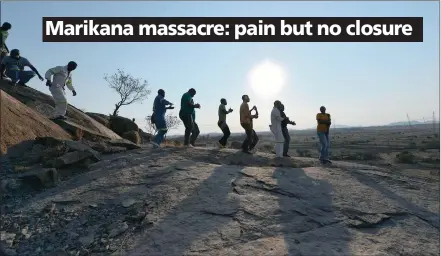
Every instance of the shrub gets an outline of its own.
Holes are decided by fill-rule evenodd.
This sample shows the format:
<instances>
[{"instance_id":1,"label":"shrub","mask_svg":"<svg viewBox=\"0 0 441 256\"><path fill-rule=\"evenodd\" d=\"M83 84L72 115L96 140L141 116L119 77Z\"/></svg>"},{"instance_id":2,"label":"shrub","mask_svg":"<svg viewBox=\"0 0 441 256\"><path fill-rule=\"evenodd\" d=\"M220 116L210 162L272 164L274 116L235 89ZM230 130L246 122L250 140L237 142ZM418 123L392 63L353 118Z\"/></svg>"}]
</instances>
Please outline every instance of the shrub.
<instances>
[{"instance_id":1,"label":"shrub","mask_svg":"<svg viewBox=\"0 0 441 256\"><path fill-rule=\"evenodd\" d=\"M406 151L403 151L403 152L396 154L396 161L399 163L404 163L411 164L415 163L416 159L415 155L410 152Z\"/></svg>"}]
</instances>

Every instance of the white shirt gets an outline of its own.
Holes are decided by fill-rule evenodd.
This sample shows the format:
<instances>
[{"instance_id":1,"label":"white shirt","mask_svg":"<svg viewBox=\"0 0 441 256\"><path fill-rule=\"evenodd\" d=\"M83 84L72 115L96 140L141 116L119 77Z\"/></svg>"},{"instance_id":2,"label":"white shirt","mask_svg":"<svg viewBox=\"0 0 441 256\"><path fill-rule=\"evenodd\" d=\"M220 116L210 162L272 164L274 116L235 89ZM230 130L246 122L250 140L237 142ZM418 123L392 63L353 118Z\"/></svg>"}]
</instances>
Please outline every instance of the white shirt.
<instances>
[{"instance_id":1,"label":"white shirt","mask_svg":"<svg viewBox=\"0 0 441 256\"><path fill-rule=\"evenodd\" d=\"M72 84L72 72L68 73L67 65L65 66L57 66L48 70L45 74L45 78L50 81L52 76L53 76L52 84L62 86L62 87L67 86L69 90L73 91L75 90Z\"/></svg>"}]
</instances>

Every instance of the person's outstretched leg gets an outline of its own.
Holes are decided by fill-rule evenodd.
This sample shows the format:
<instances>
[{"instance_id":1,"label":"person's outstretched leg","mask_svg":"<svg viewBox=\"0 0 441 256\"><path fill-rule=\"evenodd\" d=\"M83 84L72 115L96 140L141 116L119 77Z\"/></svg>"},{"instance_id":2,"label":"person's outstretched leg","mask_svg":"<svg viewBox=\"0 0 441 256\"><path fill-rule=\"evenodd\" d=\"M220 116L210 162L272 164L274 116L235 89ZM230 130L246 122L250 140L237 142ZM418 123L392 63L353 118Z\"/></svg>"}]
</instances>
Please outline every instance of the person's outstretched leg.
<instances>
[{"instance_id":1,"label":"person's outstretched leg","mask_svg":"<svg viewBox=\"0 0 441 256\"><path fill-rule=\"evenodd\" d=\"M290 141L290 137L288 129L285 127L282 128L282 132L284 139L283 152L283 156L289 156L288 154Z\"/></svg>"},{"instance_id":2,"label":"person's outstretched leg","mask_svg":"<svg viewBox=\"0 0 441 256\"><path fill-rule=\"evenodd\" d=\"M330 162L329 159L329 149L330 145L329 134L327 133L325 133L326 143L325 157L325 161L326 159L329 163Z\"/></svg>"},{"instance_id":3,"label":"person's outstretched leg","mask_svg":"<svg viewBox=\"0 0 441 256\"><path fill-rule=\"evenodd\" d=\"M231 134L229 127L225 122L224 125L223 132L224 134L222 144L224 146L226 146L227 142L228 139Z\"/></svg>"},{"instance_id":4,"label":"person's outstretched leg","mask_svg":"<svg viewBox=\"0 0 441 256\"><path fill-rule=\"evenodd\" d=\"M322 161L326 160L327 140L325 134L326 133L321 132L317 132L320 144L320 155L319 159Z\"/></svg>"},{"instance_id":5,"label":"person's outstretched leg","mask_svg":"<svg viewBox=\"0 0 441 256\"><path fill-rule=\"evenodd\" d=\"M154 139L154 141L158 147L163 141L164 137L167 132L167 129L165 120L162 118L156 118L155 123L157 130L158 131Z\"/></svg>"},{"instance_id":6,"label":"person's outstretched leg","mask_svg":"<svg viewBox=\"0 0 441 256\"><path fill-rule=\"evenodd\" d=\"M180 113L180 119L181 119L183 123L185 128L184 141L184 146L188 146L189 144L190 135L192 131L193 127L192 118L191 120L191 115L181 115Z\"/></svg>"},{"instance_id":7,"label":"person's outstretched leg","mask_svg":"<svg viewBox=\"0 0 441 256\"><path fill-rule=\"evenodd\" d=\"M200 133L199 127L198 127L197 123L193 121L193 127L190 139L190 144L193 146L195 146L195 143Z\"/></svg>"},{"instance_id":8,"label":"person's outstretched leg","mask_svg":"<svg viewBox=\"0 0 441 256\"><path fill-rule=\"evenodd\" d=\"M55 118L64 119L66 114L67 106L67 101L64 89L59 85L53 84L55 85L50 86L49 88L54 100L55 104Z\"/></svg>"},{"instance_id":9,"label":"person's outstretched leg","mask_svg":"<svg viewBox=\"0 0 441 256\"><path fill-rule=\"evenodd\" d=\"M259 141L259 139L257 135L257 134L253 128L251 131L251 136L250 151L255 149L255 148ZM254 150L253 152L255 152Z\"/></svg>"},{"instance_id":10,"label":"person's outstretched leg","mask_svg":"<svg viewBox=\"0 0 441 256\"><path fill-rule=\"evenodd\" d=\"M250 153L250 144L252 140L252 129L250 129L249 125L245 124L242 124L243 129L244 128L246 136L245 139L242 144L242 151L246 153Z\"/></svg>"},{"instance_id":11,"label":"person's outstretched leg","mask_svg":"<svg viewBox=\"0 0 441 256\"><path fill-rule=\"evenodd\" d=\"M221 121L223 122L218 123L218 125L221 129L223 134L222 138L219 140L219 144L222 146L226 146L227 141L231 133L228 126L225 121Z\"/></svg>"},{"instance_id":12,"label":"person's outstretched leg","mask_svg":"<svg viewBox=\"0 0 441 256\"><path fill-rule=\"evenodd\" d=\"M19 82L21 85L25 85L27 83L34 77L35 77L36 73L32 71L20 71L19 74Z\"/></svg>"}]
</instances>

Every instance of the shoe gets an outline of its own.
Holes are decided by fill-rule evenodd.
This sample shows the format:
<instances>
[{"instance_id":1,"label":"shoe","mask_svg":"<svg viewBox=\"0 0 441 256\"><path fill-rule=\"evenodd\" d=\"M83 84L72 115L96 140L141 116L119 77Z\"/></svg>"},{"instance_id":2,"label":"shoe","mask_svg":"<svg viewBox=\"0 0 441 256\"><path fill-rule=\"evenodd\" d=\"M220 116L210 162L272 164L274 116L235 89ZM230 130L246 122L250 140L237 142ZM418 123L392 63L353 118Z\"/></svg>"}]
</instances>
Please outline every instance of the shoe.
<instances>
[{"instance_id":1,"label":"shoe","mask_svg":"<svg viewBox=\"0 0 441 256\"><path fill-rule=\"evenodd\" d=\"M186 144L188 145L184 145L184 147L193 148L195 147L191 144Z\"/></svg>"},{"instance_id":2,"label":"shoe","mask_svg":"<svg viewBox=\"0 0 441 256\"><path fill-rule=\"evenodd\" d=\"M282 155L285 157L292 157L287 154Z\"/></svg>"},{"instance_id":3,"label":"shoe","mask_svg":"<svg viewBox=\"0 0 441 256\"><path fill-rule=\"evenodd\" d=\"M242 150L242 152L247 154L251 154L253 153L247 150Z\"/></svg>"}]
</instances>

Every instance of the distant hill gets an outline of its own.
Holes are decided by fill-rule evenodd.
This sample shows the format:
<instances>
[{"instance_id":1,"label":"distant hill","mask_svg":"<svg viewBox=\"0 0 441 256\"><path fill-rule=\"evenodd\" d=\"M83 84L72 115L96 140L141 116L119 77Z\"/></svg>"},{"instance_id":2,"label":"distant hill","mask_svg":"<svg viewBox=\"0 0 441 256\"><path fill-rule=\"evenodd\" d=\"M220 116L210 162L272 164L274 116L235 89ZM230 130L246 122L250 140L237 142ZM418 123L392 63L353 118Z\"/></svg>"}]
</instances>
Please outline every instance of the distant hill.
<instances>
[{"instance_id":1,"label":"distant hill","mask_svg":"<svg viewBox=\"0 0 441 256\"><path fill-rule=\"evenodd\" d=\"M402 121L398 122L394 122L387 125L388 126L405 126L409 125L409 122L407 121ZM425 122L414 121L410 121L411 125L425 124L423 123Z\"/></svg>"}]
</instances>

